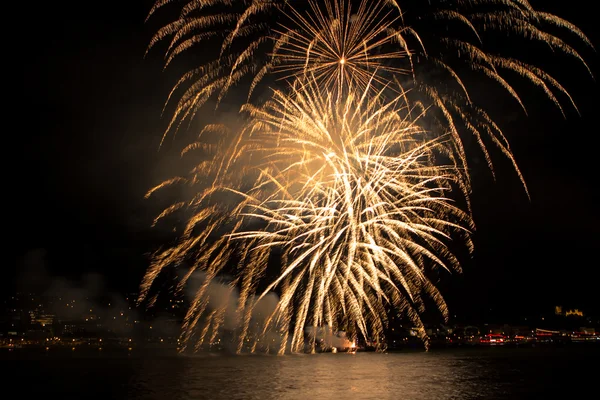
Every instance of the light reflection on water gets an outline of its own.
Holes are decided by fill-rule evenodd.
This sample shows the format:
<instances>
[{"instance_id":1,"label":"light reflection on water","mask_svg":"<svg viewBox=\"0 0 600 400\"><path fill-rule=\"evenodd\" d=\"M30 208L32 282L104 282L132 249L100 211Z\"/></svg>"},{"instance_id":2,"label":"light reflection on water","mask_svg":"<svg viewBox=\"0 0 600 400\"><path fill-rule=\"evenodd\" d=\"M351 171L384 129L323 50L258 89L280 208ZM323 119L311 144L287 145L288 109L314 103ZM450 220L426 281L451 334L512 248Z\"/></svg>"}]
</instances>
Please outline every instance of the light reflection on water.
<instances>
[{"instance_id":1,"label":"light reflection on water","mask_svg":"<svg viewBox=\"0 0 600 400\"><path fill-rule=\"evenodd\" d=\"M570 391L569 395L594 390L594 369L584 367L591 363L597 365L599 349L569 349L477 349L381 354L370 353L279 356L153 356L148 354L87 356L12 356L11 368L19 375L27 375L36 385L41 394L60 393L65 398L142 399L155 400L220 399L496 399L554 398L558 392Z\"/></svg>"}]
</instances>

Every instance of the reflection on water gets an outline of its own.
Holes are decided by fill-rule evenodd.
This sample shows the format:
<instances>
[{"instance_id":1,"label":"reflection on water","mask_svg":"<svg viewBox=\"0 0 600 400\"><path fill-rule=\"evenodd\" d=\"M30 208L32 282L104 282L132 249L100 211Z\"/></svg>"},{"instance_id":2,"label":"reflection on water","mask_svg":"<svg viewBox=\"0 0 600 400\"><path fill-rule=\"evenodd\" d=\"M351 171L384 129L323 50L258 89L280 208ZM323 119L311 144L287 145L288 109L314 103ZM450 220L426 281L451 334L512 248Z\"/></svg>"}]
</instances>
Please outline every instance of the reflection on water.
<instances>
[{"instance_id":1,"label":"reflection on water","mask_svg":"<svg viewBox=\"0 0 600 400\"><path fill-rule=\"evenodd\" d=\"M574 395L594 389L594 368L585 366L593 363L597 365L599 349L522 349L448 350L428 353L414 352L383 354L368 353L283 356L154 356L146 354L61 355L13 354L8 357L1 356L3 366L8 359L12 371L17 373L19 379L25 379L36 384L28 388L28 393L63 394L62 398L149 399L163 400L208 399L516 399L548 397L554 398L558 391Z\"/></svg>"}]
</instances>

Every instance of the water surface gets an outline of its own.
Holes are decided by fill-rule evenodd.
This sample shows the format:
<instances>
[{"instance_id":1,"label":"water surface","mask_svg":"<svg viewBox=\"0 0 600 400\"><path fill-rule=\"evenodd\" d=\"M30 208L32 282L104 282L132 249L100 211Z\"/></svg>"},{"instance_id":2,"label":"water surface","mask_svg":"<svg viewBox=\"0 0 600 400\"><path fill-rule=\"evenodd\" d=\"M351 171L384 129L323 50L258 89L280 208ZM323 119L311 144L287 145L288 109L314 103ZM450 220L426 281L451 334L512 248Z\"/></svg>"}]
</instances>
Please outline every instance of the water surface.
<instances>
[{"instance_id":1,"label":"water surface","mask_svg":"<svg viewBox=\"0 0 600 400\"><path fill-rule=\"evenodd\" d=\"M209 399L482 399L529 399L583 396L590 398L597 394L600 348L571 347L567 348L504 348L439 350L426 353L416 351L382 354L371 353L274 356L257 355L237 356L212 355L188 356L151 354L142 351L102 353L76 352L35 353L24 351L3 352L0 358L3 372L8 370L9 383L24 390L28 398L58 394L61 399L155 399L160 400Z\"/></svg>"}]
</instances>

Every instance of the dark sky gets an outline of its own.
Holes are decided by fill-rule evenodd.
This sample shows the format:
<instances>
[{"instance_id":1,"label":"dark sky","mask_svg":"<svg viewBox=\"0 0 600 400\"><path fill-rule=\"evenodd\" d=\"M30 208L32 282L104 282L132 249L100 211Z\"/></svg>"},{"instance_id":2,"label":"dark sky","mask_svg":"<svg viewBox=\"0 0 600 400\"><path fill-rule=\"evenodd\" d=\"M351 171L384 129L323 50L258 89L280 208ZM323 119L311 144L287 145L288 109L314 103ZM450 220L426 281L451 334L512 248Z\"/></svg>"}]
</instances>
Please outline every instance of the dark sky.
<instances>
[{"instance_id":1,"label":"dark sky","mask_svg":"<svg viewBox=\"0 0 600 400\"><path fill-rule=\"evenodd\" d=\"M69 8L63 2L45 2L43 6L29 4L8 14L15 19L15 30L8 35L5 81L13 93L5 98L10 104L5 115L5 149L10 187L6 187L9 246L6 287L13 290L19 277L33 273L23 266L22 257L36 249L45 249L48 273L76 277L89 272L100 272L117 291L135 289L147 262L143 254L161 242L164 235L148 228L158 206L142 198L147 189L171 174L169 145L160 150L158 144L167 122L159 116L167 93L181 71L162 72L161 52L142 57L153 33L164 21L159 18L143 23L153 0L103 1L82 8ZM555 304L591 309L598 306L597 283L600 277L598 260L597 167L598 101L599 87L574 61L559 57L559 75L579 105L582 118L569 111L567 121L545 99L526 95L531 106L528 119L514 107L507 111L504 120L516 158L527 181L532 199L530 203L513 171L499 157L496 183L485 169L475 171L473 203L476 226L474 257L463 261L464 275L444 278L441 286L454 312L475 316L495 309L505 312L547 310ZM574 22L600 47L595 18L584 0L561 1L534 2ZM584 52L595 74L599 75L597 53Z\"/></svg>"}]
</instances>

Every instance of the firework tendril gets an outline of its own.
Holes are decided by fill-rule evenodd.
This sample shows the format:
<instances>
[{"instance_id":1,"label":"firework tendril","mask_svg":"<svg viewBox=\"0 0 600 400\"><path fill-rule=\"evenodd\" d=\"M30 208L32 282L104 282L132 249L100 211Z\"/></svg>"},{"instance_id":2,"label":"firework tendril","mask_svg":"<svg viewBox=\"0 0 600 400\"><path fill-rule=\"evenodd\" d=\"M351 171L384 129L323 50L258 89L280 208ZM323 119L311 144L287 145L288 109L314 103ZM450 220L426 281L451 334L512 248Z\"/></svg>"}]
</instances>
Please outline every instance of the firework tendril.
<instances>
[{"instance_id":1,"label":"firework tendril","mask_svg":"<svg viewBox=\"0 0 600 400\"><path fill-rule=\"evenodd\" d=\"M166 66L185 53L202 48L202 63L182 76L169 95L166 107L174 100L174 111L164 135L177 130L209 104L219 108L224 100L239 105L242 128L207 123L196 140L183 149L182 155L193 157L194 167L187 175L172 178L151 189L147 195L181 184L191 196L168 206L156 217L155 224L184 216L177 242L156 252L141 285L140 301L155 302L153 286L164 270L175 265L184 271L176 287L180 292L195 279L196 285L183 325L182 349L202 349L228 336L238 352L263 350L275 353L317 351L319 343L313 332L324 327L382 345L390 311L407 315L427 347L428 341L421 315L430 303L447 319L449 310L434 281L437 271L460 271L460 262L449 246L456 239L472 252L469 167L465 141L474 139L493 173L493 163L487 146L492 143L509 159L527 191L505 135L492 116L473 99L473 85L483 81L496 85L526 112L525 103L511 81L516 78L527 81L564 114L566 104L578 110L568 91L549 73L538 66L495 50L493 44L500 34L508 40L538 42L573 59L592 75L579 49L556 35L561 30L582 47L594 48L587 37L577 27L560 17L534 9L527 0L320 0L297 1L259 0L188 0L179 6L177 18L156 33L149 48L166 41ZM157 0L148 17L174 5L172 0ZM273 293L277 298L267 312L264 305Z\"/></svg>"}]
</instances>

